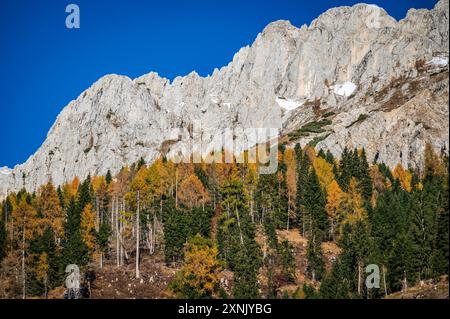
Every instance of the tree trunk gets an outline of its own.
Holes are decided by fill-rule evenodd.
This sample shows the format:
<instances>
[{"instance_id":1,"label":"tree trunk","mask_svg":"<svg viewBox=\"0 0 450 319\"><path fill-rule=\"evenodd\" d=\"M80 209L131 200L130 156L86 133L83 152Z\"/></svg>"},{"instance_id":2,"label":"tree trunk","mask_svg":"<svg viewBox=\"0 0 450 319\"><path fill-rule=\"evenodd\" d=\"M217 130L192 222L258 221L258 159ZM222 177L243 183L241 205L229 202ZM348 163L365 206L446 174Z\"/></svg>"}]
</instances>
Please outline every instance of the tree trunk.
<instances>
[{"instance_id":1,"label":"tree trunk","mask_svg":"<svg viewBox=\"0 0 450 319\"><path fill-rule=\"evenodd\" d=\"M361 295L361 266L359 260L358 262L358 286L357 291L358 289L358 295Z\"/></svg>"},{"instance_id":2,"label":"tree trunk","mask_svg":"<svg viewBox=\"0 0 450 319\"><path fill-rule=\"evenodd\" d=\"M140 278L139 265L139 261L140 255L139 257L140 250L139 252L140 236L140 232L139 234L140 227L139 222L140 224L140 217L139 219L140 211L140 194L138 190L137 195L137 203L136 222L136 263L135 267L136 277L138 279Z\"/></svg>"},{"instance_id":3,"label":"tree trunk","mask_svg":"<svg viewBox=\"0 0 450 319\"><path fill-rule=\"evenodd\" d=\"M47 280L47 274L45 274L44 282L45 294L45 299L48 299L48 293L47 282L48 278Z\"/></svg>"},{"instance_id":4,"label":"tree trunk","mask_svg":"<svg viewBox=\"0 0 450 319\"><path fill-rule=\"evenodd\" d=\"M25 264L25 224L26 220L24 216L23 226L22 237L22 299L26 299L26 283Z\"/></svg>"},{"instance_id":5,"label":"tree trunk","mask_svg":"<svg viewBox=\"0 0 450 319\"><path fill-rule=\"evenodd\" d=\"M290 191L288 191L288 200L287 215L287 231L289 231L289 220L290 204Z\"/></svg>"},{"instance_id":6,"label":"tree trunk","mask_svg":"<svg viewBox=\"0 0 450 319\"><path fill-rule=\"evenodd\" d=\"M113 211L115 216L115 224L116 232L115 230L116 236L116 264L118 268L120 265L120 254L119 249L120 251L119 240L119 227L118 208L118 202L117 197L114 202L113 200L113 204L115 201L115 206Z\"/></svg>"},{"instance_id":7,"label":"tree trunk","mask_svg":"<svg viewBox=\"0 0 450 319\"><path fill-rule=\"evenodd\" d=\"M97 233L99 230L100 220L99 207L99 203L98 194L96 197L96 223L95 228Z\"/></svg>"},{"instance_id":8,"label":"tree trunk","mask_svg":"<svg viewBox=\"0 0 450 319\"><path fill-rule=\"evenodd\" d=\"M176 168L175 173L175 207L177 210L178 206L178 168Z\"/></svg>"},{"instance_id":9,"label":"tree trunk","mask_svg":"<svg viewBox=\"0 0 450 319\"><path fill-rule=\"evenodd\" d=\"M240 238L241 245L244 245L243 237L240 223L239 213L236 205L236 210L235 208L236 212L238 225L239 228Z\"/></svg>"}]
</instances>

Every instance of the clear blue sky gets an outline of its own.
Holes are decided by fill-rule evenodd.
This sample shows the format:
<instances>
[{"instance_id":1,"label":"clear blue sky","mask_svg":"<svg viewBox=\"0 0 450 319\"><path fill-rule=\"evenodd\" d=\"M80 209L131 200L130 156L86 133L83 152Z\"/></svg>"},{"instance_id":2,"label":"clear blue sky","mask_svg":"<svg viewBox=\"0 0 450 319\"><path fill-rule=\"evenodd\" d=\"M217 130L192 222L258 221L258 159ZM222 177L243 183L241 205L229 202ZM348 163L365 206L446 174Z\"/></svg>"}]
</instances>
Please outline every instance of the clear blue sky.
<instances>
[{"instance_id":1,"label":"clear blue sky","mask_svg":"<svg viewBox=\"0 0 450 319\"><path fill-rule=\"evenodd\" d=\"M271 21L285 18L297 27L310 22L320 14L331 7L354 4L362 1L344 0L340 1L260 0L198 1L80 0L2 0L0 4L0 166L6 165L10 167L23 162L38 149L62 108L103 75L110 73L122 74L133 78L152 71L171 79L178 75L184 75L195 69L200 75L212 74L213 69L227 64L240 47L252 43L257 34ZM366 2L376 4L386 9L388 13L397 19L403 18L409 8L432 8L437 0L371 0ZM69 30L65 26L65 7L70 3L78 3L81 13L81 28Z\"/></svg>"}]
</instances>

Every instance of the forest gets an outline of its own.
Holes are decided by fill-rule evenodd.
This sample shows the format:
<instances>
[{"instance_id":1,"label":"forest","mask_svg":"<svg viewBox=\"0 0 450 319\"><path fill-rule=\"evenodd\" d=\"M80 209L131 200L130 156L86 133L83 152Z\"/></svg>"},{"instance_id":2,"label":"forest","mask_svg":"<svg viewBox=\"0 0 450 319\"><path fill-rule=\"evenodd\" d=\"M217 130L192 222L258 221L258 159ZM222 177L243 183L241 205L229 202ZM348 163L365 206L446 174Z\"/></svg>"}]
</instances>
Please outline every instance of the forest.
<instances>
[{"instance_id":1,"label":"forest","mask_svg":"<svg viewBox=\"0 0 450 319\"><path fill-rule=\"evenodd\" d=\"M425 146L425 166L414 170L398 164L394 169L378 162L368 163L364 149L345 149L339 159L326 150L315 151L312 147L292 147L279 145L277 174L259 174L258 165L246 163L180 164L161 158L148 165L143 159L113 175L110 171L104 176L89 176L82 180L78 178L57 187L50 181L32 193L25 190L9 194L0 205L0 298L48 298L52 291L64 285L65 269L68 264L77 264L83 272L119 271L130 266L136 279L143 277L143 266L152 262L152 256L161 256L166 268L174 273L158 298L236 298L240 299L273 298L313 299L382 298L426 281L447 278L449 270L449 206L448 157L435 153L430 145ZM365 267L375 264L380 270L379 288L367 288ZM325 252L330 246L335 253L331 257ZM291 241L293 237L301 239L301 246Z\"/></svg>"}]
</instances>

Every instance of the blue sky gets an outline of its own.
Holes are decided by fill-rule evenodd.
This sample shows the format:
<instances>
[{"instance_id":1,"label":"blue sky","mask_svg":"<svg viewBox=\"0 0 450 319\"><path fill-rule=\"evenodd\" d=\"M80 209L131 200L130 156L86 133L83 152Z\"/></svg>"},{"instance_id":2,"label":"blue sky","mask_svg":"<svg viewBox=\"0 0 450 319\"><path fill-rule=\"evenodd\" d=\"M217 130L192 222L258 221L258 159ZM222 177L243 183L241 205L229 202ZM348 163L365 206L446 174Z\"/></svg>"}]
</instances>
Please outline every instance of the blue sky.
<instances>
[{"instance_id":1,"label":"blue sky","mask_svg":"<svg viewBox=\"0 0 450 319\"><path fill-rule=\"evenodd\" d=\"M297 27L310 22L320 14L331 7L354 4L362 1L345 0L339 1L262 0L198 1L104 0L0 0L0 166L6 165L10 167L23 162L38 149L62 108L103 75L110 73L122 74L133 78L152 71L170 79L196 70L200 75L208 75L217 67L225 66L241 47L252 43L257 34L271 21L285 18ZM437 0L371 0L366 2L376 4L386 9L388 13L397 19L403 18L409 8L432 8ZM77 3L81 13L81 28L68 30L65 26L66 6L70 3Z\"/></svg>"}]
</instances>

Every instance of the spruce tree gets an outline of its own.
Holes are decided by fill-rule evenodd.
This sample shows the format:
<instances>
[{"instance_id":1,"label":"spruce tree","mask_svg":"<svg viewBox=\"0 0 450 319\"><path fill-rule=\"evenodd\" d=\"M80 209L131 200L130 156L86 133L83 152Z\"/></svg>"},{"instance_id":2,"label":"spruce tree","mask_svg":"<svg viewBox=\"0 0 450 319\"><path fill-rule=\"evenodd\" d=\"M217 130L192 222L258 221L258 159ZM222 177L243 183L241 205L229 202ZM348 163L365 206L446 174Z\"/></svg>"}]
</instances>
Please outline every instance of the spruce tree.
<instances>
[{"instance_id":1,"label":"spruce tree","mask_svg":"<svg viewBox=\"0 0 450 319\"><path fill-rule=\"evenodd\" d=\"M366 207L370 206L370 202L372 195L372 179L370 174L369 165L367 161L366 153L364 147L362 150L361 156L359 160L359 168L358 166L359 174L358 172L360 185L361 193L363 197L365 204Z\"/></svg>"},{"instance_id":2,"label":"spruce tree","mask_svg":"<svg viewBox=\"0 0 450 319\"><path fill-rule=\"evenodd\" d=\"M297 220L299 226L301 234L305 236L307 225L306 226L307 218L307 212L305 206L305 202L306 186L308 182L309 168L310 170L311 165L310 161L307 155L303 152L299 146L296 146L297 168L297 191L296 198Z\"/></svg>"},{"instance_id":3,"label":"spruce tree","mask_svg":"<svg viewBox=\"0 0 450 319\"><path fill-rule=\"evenodd\" d=\"M352 296L350 292L349 282L343 273L343 268L342 263L340 258L338 257L334 263L331 270L323 279L321 283L319 292L322 299L350 299Z\"/></svg>"},{"instance_id":4,"label":"spruce tree","mask_svg":"<svg viewBox=\"0 0 450 319\"><path fill-rule=\"evenodd\" d=\"M44 293L44 283L47 284L49 290L62 284L63 277L61 273L61 268L67 266L61 264L60 256L58 255L55 243L55 234L53 230L47 227L44 231L42 235L36 237L31 240L29 249L32 260L32 267L30 267L35 272L39 262L39 257L45 254L47 259L48 270L46 271L47 281L46 283L38 280L38 276L34 273L30 276L28 276L28 288L30 293L34 295L40 295Z\"/></svg>"},{"instance_id":5,"label":"spruce tree","mask_svg":"<svg viewBox=\"0 0 450 319\"><path fill-rule=\"evenodd\" d=\"M107 174L106 172L105 180L108 186L111 183L112 179L112 175L110 170L108 168Z\"/></svg>"},{"instance_id":6,"label":"spruce tree","mask_svg":"<svg viewBox=\"0 0 450 319\"><path fill-rule=\"evenodd\" d=\"M180 210L176 209L175 204L173 199L169 199L164 207L164 237L165 243L164 250L165 260L167 264L181 260L183 253L183 247L185 243L188 236L188 226L185 213Z\"/></svg>"},{"instance_id":7,"label":"spruce tree","mask_svg":"<svg viewBox=\"0 0 450 319\"><path fill-rule=\"evenodd\" d=\"M81 236L80 227L81 212L80 212L78 207L73 198L72 197L66 210L66 221L64 227L64 237L62 245L63 246L62 259L62 267L61 272L63 273L66 266L70 264L75 264L80 267L86 265L89 260L88 249Z\"/></svg>"},{"instance_id":8,"label":"spruce tree","mask_svg":"<svg viewBox=\"0 0 450 319\"><path fill-rule=\"evenodd\" d=\"M295 280L296 276L295 272L296 268L295 258L294 253L294 248L292 244L290 244L288 240L284 240L280 243L278 251L281 261L281 266L283 275L288 282L292 282Z\"/></svg>"},{"instance_id":9,"label":"spruce tree","mask_svg":"<svg viewBox=\"0 0 450 319\"><path fill-rule=\"evenodd\" d=\"M341 156L341 160L339 166L339 175L337 181L342 190L347 191L352 175L352 152L349 152L347 147L345 147L343 151Z\"/></svg>"},{"instance_id":10,"label":"spruce tree","mask_svg":"<svg viewBox=\"0 0 450 319\"><path fill-rule=\"evenodd\" d=\"M304 195L304 204L306 216L304 216L303 222L306 223L306 228L310 233L315 235L317 241L322 242L325 238L328 228L328 220L325 207L326 205L326 195L319 182L318 177L313 167L308 174L308 180L306 184L306 189Z\"/></svg>"},{"instance_id":11,"label":"spruce tree","mask_svg":"<svg viewBox=\"0 0 450 319\"><path fill-rule=\"evenodd\" d=\"M313 280L321 281L324 271L324 259L320 239L315 235L313 230L312 234L308 240L307 255L307 275Z\"/></svg>"},{"instance_id":12,"label":"spruce tree","mask_svg":"<svg viewBox=\"0 0 450 319\"><path fill-rule=\"evenodd\" d=\"M235 176L226 180L221 189L222 203L222 215L219 222L219 230L218 239L220 255L227 263L229 267L234 273L234 277L233 294L235 298L259 298L259 289L257 281L257 275L262 262L261 257L261 251L259 246L255 240L255 227L251 220L248 208L248 197L246 193L242 182Z\"/></svg>"}]
</instances>

